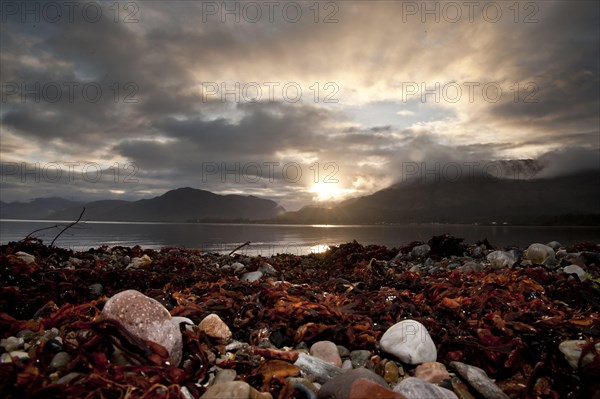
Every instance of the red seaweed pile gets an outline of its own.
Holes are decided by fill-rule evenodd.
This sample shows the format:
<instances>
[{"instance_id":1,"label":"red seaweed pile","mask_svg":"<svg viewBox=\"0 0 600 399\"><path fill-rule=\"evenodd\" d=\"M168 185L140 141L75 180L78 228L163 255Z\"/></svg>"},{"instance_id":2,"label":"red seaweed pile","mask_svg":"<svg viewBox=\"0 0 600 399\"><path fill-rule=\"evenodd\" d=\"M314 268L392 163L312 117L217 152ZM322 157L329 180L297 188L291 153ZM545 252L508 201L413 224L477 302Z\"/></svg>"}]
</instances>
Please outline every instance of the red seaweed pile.
<instances>
[{"instance_id":1,"label":"red seaweed pile","mask_svg":"<svg viewBox=\"0 0 600 399\"><path fill-rule=\"evenodd\" d=\"M482 368L507 396L517 398L590 398L600 390L600 357L595 346L600 342L600 245L585 243L560 248L553 262L535 263L526 258L524 249L505 249L507 260L514 256L514 263L499 268L488 255L495 250L487 242L469 245L446 235L432 239L427 248L418 241L398 249L347 242L323 253L300 256L280 254L268 258L210 253L177 248L149 249L105 246L83 252L47 246L35 238L0 246L0 398L200 398L217 370L233 369L237 379L278 399L307 397L286 382L294 373L293 364L298 355L290 348L304 348L325 339L350 350L370 350L369 367L376 371L386 356L380 352L378 342L389 327L405 319L417 320L427 328L437 348L437 361L449 366L454 360ZM186 317L196 325L181 325L184 353L178 367L167 362L168 355L162 346L134 337L118 323L99 317L107 298L132 288L158 301L174 316ZM209 314L217 314L230 328L237 346L233 348L212 340L196 327ZM573 368L558 345L566 340L585 340L580 360ZM266 263L272 271L255 280L241 278L242 274L264 269ZM578 266L586 274L565 272L572 265ZM412 374L411 365L404 365L406 375Z\"/></svg>"}]
</instances>

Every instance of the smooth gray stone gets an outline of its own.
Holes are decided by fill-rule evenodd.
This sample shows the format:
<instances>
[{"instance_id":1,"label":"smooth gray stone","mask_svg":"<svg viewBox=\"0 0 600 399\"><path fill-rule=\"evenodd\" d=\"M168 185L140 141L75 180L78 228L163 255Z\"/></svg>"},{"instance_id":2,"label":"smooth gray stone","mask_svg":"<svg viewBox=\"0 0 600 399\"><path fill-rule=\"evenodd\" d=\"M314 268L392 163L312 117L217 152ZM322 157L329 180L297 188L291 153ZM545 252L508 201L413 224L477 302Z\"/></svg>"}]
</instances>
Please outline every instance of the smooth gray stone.
<instances>
[{"instance_id":1,"label":"smooth gray stone","mask_svg":"<svg viewBox=\"0 0 600 399\"><path fill-rule=\"evenodd\" d=\"M341 358L346 358L350 356L350 350L345 347L341 345L337 345L338 351Z\"/></svg>"},{"instance_id":2,"label":"smooth gray stone","mask_svg":"<svg viewBox=\"0 0 600 399\"><path fill-rule=\"evenodd\" d=\"M516 257L512 253L499 250L498 251L494 251L488 254L486 258L490 263L491 268L494 270L499 270L512 267L516 261Z\"/></svg>"},{"instance_id":3,"label":"smooth gray stone","mask_svg":"<svg viewBox=\"0 0 600 399\"><path fill-rule=\"evenodd\" d=\"M455 393L449 390L427 382L415 377L410 377L401 381L394 389L395 392L403 394L408 399L421 399L425 398L430 399L458 399Z\"/></svg>"},{"instance_id":4,"label":"smooth gray stone","mask_svg":"<svg viewBox=\"0 0 600 399\"><path fill-rule=\"evenodd\" d=\"M576 274L581 282L585 281L586 279L585 271L580 266L576 265L569 265L564 268L563 271L566 274Z\"/></svg>"},{"instance_id":5,"label":"smooth gray stone","mask_svg":"<svg viewBox=\"0 0 600 399\"><path fill-rule=\"evenodd\" d=\"M243 281L253 282L259 280L263 275L263 273L259 271L254 271L256 272L252 272L244 273L240 278L240 280Z\"/></svg>"},{"instance_id":6,"label":"smooth gray stone","mask_svg":"<svg viewBox=\"0 0 600 399\"><path fill-rule=\"evenodd\" d=\"M273 266L268 263L265 263L258 268L258 272L259 271L266 275L270 275L273 276L277 274L278 272Z\"/></svg>"},{"instance_id":7,"label":"smooth gray stone","mask_svg":"<svg viewBox=\"0 0 600 399\"><path fill-rule=\"evenodd\" d=\"M353 367L356 368L362 367L366 367L367 364L372 355L371 351L365 350L357 350L350 352L350 357L352 364Z\"/></svg>"},{"instance_id":8,"label":"smooth gray stone","mask_svg":"<svg viewBox=\"0 0 600 399\"><path fill-rule=\"evenodd\" d=\"M477 367L465 364L461 362L453 361L449 363L472 387L486 399L508 399L508 397L487 375L485 371Z\"/></svg>"},{"instance_id":9,"label":"smooth gray stone","mask_svg":"<svg viewBox=\"0 0 600 399\"><path fill-rule=\"evenodd\" d=\"M52 370L56 370L61 371L67 368L68 364L71 362L72 358L68 353L63 351L64 352L58 352L53 358L50 363L49 368Z\"/></svg>"},{"instance_id":10,"label":"smooth gray stone","mask_svg":"<svg viewBox=\"0 0 600 399\"><path fill-rule=\"evenodd\" d=\"M235 272L233 273L238 273L245 269L245 265L239 262L235 262L231 265L231 269Z\"/></svg>"},{"instance_id":11,"label":"smooth gray stone","mask_svg":"<svg viewBox=\"0 0 600 399\"><path fill-rule=\"evenodd\" d=\"M422 245L416 246L412 249L410 254L412 258L424 258L430 253L431 249L431 248L428 244L424 244Z\"/></svg>"},{"instance_id":12,"label":"smooth gray stone","mask_svg":"<svg viewBox=\"0 0 600 399\"><path fill-rule=\"evenodd\" d=\"M237 376L237 374L236 370L230 369L223 369L218 372L213 380L211 385L213 385L234 381Z\"/></svg>"},{"instance_id":13,"label":"smooth gray stone","mask_svg":"<svg viewBox=\"0 0 600 399\"><path fill-rule=\"evenodd\" d=\"M304 374L308 376L313 376L315 381L322 384L342 373L342 369L330 363L316 357L304 354L300 354L298 358L294 364L299 367Z\"/></svg>"}]
</instances>

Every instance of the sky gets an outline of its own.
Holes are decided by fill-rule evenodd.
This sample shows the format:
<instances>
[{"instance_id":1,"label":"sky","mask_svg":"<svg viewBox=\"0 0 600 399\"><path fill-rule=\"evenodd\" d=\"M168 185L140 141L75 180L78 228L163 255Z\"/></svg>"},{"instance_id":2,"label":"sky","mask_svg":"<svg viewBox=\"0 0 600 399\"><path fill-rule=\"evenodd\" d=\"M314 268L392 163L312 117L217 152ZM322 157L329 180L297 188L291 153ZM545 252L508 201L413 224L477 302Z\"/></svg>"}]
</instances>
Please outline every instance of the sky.
<instances>
[{"instance_id":1,"label":"sky","mask_svg":"<svg viewBox=\"0 0 600 399\"><path fill-rule=\"evenodd\" d=\"M413 177L436 174L445 179L486 171L508 179L492 165L502 160L534 159L541 167L524 177L547 177L600 168L600 10L598 1L320 1L112 1L2 2L0 13L0 70L1 92L0 127L1 201L12 201L51 196L82 200L150 198L179 187L192 187L224 194L255 195L277 201L288 210L366 195Z\"/></svg>"}]
</instances>

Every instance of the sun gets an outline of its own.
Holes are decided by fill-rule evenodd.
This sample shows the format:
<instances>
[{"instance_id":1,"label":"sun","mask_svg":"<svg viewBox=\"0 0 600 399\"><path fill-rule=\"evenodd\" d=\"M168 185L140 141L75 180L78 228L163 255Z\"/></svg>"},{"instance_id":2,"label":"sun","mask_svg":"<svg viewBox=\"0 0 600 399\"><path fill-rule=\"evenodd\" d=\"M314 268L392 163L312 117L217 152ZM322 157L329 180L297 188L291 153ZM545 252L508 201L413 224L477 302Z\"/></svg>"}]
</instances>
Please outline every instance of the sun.
<instances>
[{"instance_id":1,"label":"sun","mask_svg":"<svg viewBox=\"0 0 600 399\"><path fill-rule=\"evenodd\" d=\"M343 199L350 194L353 190L344 189L339 187L339 183L335 183L319 182L321 183L316 183L311 187L310 192L315 194L313 200L320 202L338 201Z\"/></svg>"}]
</instances>

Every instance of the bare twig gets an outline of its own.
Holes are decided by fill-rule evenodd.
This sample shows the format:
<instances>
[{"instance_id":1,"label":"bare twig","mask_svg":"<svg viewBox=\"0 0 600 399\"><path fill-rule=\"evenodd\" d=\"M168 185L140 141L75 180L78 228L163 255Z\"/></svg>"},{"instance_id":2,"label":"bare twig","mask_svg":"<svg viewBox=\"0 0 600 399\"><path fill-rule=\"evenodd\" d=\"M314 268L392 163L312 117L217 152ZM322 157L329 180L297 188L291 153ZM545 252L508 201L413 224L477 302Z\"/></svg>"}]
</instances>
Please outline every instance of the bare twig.
<instances>
[{"instance_id":1,"label":"bare twig","mask_svg":"<svg viewBox=\"0 0 600 399\"><path fill-rule=\"evenodd\" d=\"M240 249L248 245L250 245L251 242L249 241L246 242L240 245L234 249L229 253L229 257L230 256L235 252Z\"/></svg>"},{"instance_id":2,"label":"bare twig","mask_svg":"<svg viewBox=\"0 0 600 399\"><path fill-rule=\"evenodd\" d=\"M77 224L81 219L86 209L87 208L83 207L82 211L77 220L76 221L71 223L64 228L53 240L50 245L51 247L53 246L55 241L68 229Z\"/></svg>"},{"instance_id":3,"label":"bare twig","mask_svg":"<svg viewBox=\"0 0 600 399\"><path fill-rule=\"evenodd\" d=\"M56 225L48 227L37 229L31 232L27 235L26 236L23 240L26 240L30 238L34 233L45 230L59 227L61 226L60 224L56 224Z\"/></svg>"}]
</instances>

